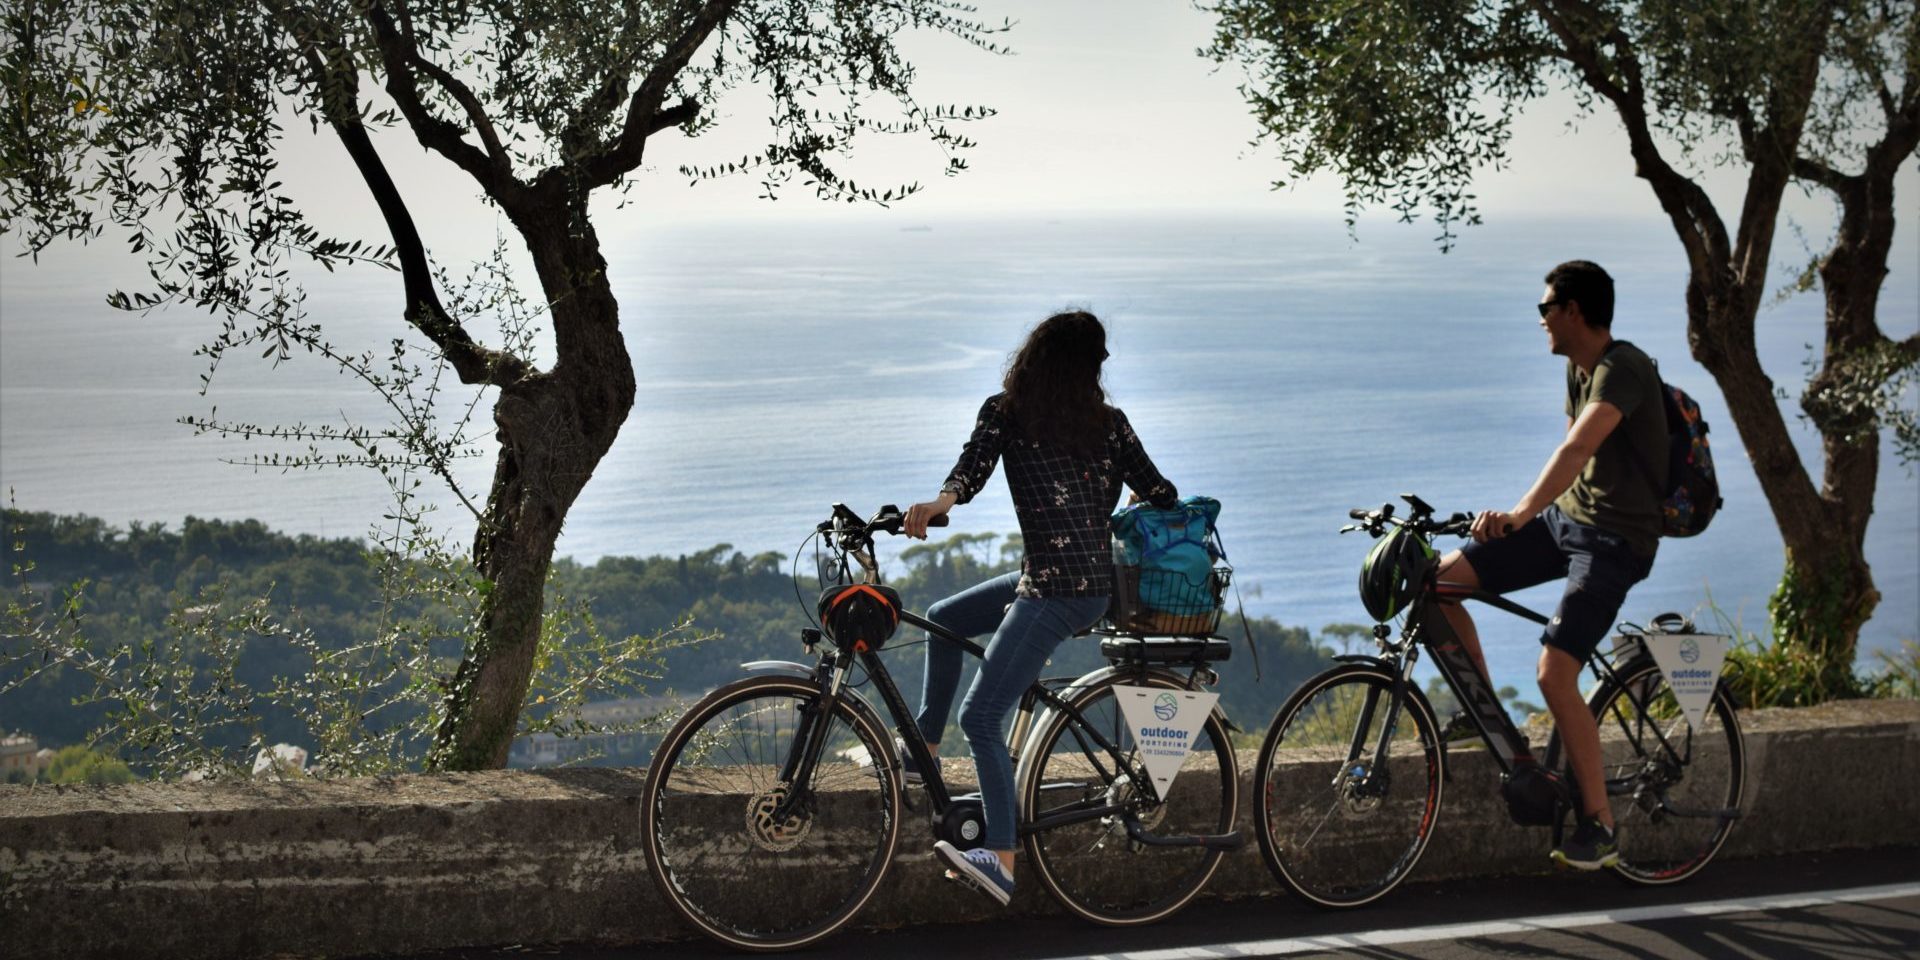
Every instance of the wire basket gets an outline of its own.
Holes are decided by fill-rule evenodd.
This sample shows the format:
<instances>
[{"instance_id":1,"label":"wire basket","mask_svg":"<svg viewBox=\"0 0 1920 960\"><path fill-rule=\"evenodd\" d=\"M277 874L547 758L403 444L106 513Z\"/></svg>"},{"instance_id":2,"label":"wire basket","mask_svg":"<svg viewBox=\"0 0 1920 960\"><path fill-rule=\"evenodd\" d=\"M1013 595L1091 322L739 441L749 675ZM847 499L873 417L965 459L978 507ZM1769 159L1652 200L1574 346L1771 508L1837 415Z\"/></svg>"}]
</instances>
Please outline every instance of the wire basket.
<instances>
[{"instance_id":1,"label":"wire basket","mask_svg":"<svg viewBox=\"0 0 1920 960\"><path fill-rule=\"evenodd\" d=\"M1176 636L1204 636L1214 633L1220 621L1227 589L1231 582L1232 568L1219 560L1206 576L1198 579L1177 571L1146 569L1116 561L1114 567L1114 590L1107 617L1119 632Z\"/></svg>"}]
</instances>

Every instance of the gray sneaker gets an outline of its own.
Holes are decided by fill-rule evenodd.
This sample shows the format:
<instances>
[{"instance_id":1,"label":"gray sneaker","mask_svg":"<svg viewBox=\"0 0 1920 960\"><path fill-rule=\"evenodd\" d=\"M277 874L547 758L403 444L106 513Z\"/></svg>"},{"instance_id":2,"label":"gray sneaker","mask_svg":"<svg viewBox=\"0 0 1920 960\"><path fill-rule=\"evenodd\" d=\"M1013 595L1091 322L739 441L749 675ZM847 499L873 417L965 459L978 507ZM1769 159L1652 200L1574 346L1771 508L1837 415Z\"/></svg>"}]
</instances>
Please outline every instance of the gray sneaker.
<instances>
[{"instance_id":1,"label":"gray sneaker","mask_svg":"<svg viewBox=\"0 0 1920 960\"><path fill-rule=\"evenodd\" d=\"M1593 818L1581 817L1574 833L1550 853L1550 859L1563 866L1580 871L1595 871L1616 866L1619 860L1615 833Z\"/></svg>"}]
</instances>

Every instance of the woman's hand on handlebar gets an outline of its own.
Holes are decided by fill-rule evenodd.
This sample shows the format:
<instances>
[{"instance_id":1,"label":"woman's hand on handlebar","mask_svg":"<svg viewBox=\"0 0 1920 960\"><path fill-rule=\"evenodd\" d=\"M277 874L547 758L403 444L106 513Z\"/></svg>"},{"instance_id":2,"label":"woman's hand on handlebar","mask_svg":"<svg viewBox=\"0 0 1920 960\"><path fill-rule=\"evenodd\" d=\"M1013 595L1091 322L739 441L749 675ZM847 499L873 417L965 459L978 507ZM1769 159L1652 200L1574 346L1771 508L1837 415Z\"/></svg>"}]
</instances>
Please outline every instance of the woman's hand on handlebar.
<instances>
[{"instance_id":1,"label":"woman's hand on handlebar","mask_svg":"<svg viewBox=\"0 0 1920 960\"><path fill-rule=\"evenodd\" d=\"M901 531L905 535L914 539L926 539L928 527L934 518L945 516L957 501L957 496L950 491L943 490L934 500L913 505L906 512Z\"/></svg>"}]
</instances>

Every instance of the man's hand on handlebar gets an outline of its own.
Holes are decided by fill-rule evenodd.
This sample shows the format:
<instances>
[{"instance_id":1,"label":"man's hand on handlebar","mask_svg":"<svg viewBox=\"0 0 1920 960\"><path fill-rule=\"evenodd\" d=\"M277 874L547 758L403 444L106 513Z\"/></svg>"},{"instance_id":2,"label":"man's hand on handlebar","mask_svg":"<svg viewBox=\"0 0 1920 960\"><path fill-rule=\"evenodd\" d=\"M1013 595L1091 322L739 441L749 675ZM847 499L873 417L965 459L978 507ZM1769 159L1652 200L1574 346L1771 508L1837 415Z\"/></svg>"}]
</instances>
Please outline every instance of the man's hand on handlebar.
<instances>
[{"instance_id":1,"label":"man's hand on handlebar","mask_svg":"<svg viewBox=\"0 0 1920 960\"><path fill-rule=\"evenodd\" d=\"M1480 512L1474 519L1471 529L1471 534L1476 543L1503 538L1518 529L1531 519L1514 513L1494 510Z\"/></svg>"},{"instance_id":2,"label":"man's hand on handlebar","mask_svg":"<svg viewBox=\"0 0 1920 960\"><path fill-rule=\"evenodd\" d=\"M957 501L957 496L950 491L943 490L934 500L915 504L906 512L901 532L912 539L926 539L928 527L933 524L934 518L944 517Z\"/></svg>"}]
</instances>

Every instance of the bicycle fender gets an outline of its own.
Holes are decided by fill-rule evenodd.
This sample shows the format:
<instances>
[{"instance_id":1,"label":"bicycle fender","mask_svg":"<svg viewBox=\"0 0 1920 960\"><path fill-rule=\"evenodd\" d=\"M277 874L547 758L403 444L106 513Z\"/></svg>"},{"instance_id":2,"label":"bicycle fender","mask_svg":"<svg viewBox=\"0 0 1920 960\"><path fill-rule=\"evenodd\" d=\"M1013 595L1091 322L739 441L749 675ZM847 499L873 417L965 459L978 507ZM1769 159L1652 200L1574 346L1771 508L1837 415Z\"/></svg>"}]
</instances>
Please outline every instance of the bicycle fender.
<instances>
[{"instance_id":1,"label":"bicycle fender","mask_svg":"<svg viewBox=\"0 0 1920 960\"><path fill-rule=\"evenodd\" d=\"M758 660L740 664L741 669L749 674L781 674L810 679L814 676L815 669L796 662L776 660Z\"/></svg>"},{"instance_id":2,"label":"bicycle fender","mask_svg":"<svg viewBox=\"0 0 1920 960\"><path fill-rule=\"evenodd\" d=\"M1333 660L1344 663L1351 663L1375 666L1391 672L1391 664L1384 659L1376 656L1360 654L1346 654L1333 656Z\"/></svg>"},{"instance_id":3,"label":"bicycle fender","mask_svg":"<svg viewBox=\"0 0 1920 960\"><path fill-rule=\"evenodd\" d=\"M781 675L810 680L815 678L815 668L791 661L769 660L745 662L741 666L749 675ZM852 699L869 714L880 721L879 726L886 729L885 715L874 709L870 701L858 691L849 686L841 688L840 697Z\"/></svg>"},{"instance_id":4,"label":"bicycle fender","mask_svg":"<svg viewBox=\"0 0 1920 960\"><path fill-rule=\"evenodd\" d=\"M815 679L815 668L791 661L771 660L758 660L741 664L741 668L751 676L773 675L788 676L811 681ZM854 709L868 715L880 730L887 729L885 716L874 709L870 701L858 691L848 686L842 688L839 695L843 700L848 699L854 702ZM894 757L895 768L899 769L899 759Z\"/></svg>"}]
</instances>

